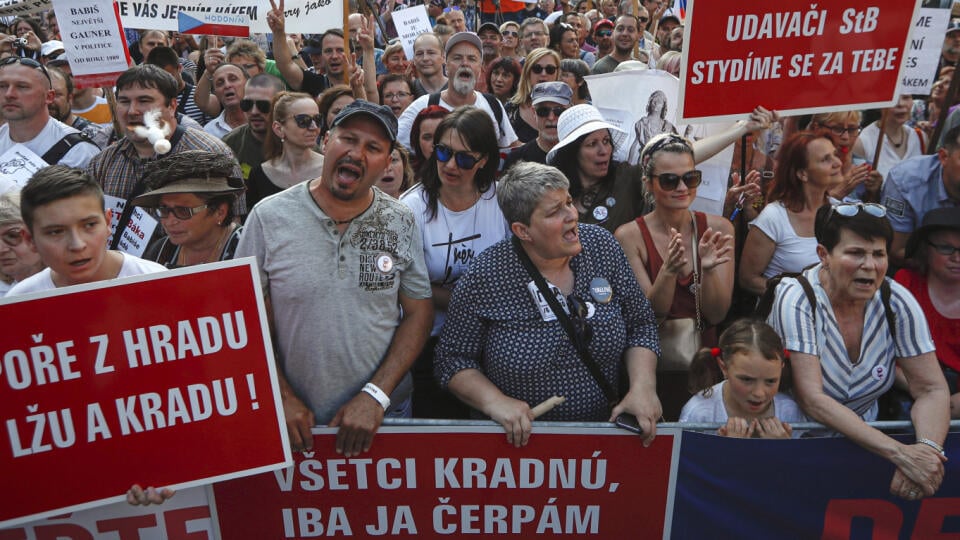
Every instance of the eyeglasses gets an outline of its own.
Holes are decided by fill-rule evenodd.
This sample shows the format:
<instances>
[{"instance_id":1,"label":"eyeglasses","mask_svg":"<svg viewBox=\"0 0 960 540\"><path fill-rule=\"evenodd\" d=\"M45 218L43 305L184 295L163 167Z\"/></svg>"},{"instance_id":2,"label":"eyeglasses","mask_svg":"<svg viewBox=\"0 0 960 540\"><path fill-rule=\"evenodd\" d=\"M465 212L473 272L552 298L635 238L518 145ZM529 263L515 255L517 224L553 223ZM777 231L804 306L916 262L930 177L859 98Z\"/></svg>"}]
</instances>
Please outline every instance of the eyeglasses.
<instances>
[{"instance_id":1,"label":"eyeglasses","mask_svg":"<svg viewBox=\"0 0 960 540\"><path fill-rule=\"evenodd\" d=\"M531 65L531 71L536 74L541 74L545 72L549 75L552 75L556 73L558 69L556 66L552 65L543 66L538 64Z\"/></svg>"},{"instance_id":2,"label":"eyeglasses","mask_svg":"<svg viewBox=\"0 0 960 540\"><path fill-rule=\"evenodd\" d=\"M937 244L928 240L927 243L929 245L939 254L945 256L952 256L956 253L960 252L960 247L956 247L948 244ZM5 243L7 238L4 238ZM8 243L8 245L14 245Z\"/></svg>"},{"instance_id":3,"label":"eyeglasses","mask_svg":"<svg viewBox=\"0 0 960 540\"><path fill-rule=\"evenodd\" d=\"M306 114L297 114L287 119L288 120L292 118L297 126L298 128L307 129L311 127L311 124L315 124L319 128L322 124L323 116L319 114L312 115Z\"/></svg>"},{"instance_id":4,"label":"eyeglasses","mask_svg":"<svg viewBox=\"0 0 960 540\"><path fill-rule=\"evenodd\" d=\"M551 107L544 106L542 107L537 107L535 110L537 116L543 118L547 118L552 112L554 116L558 117L567 109L561 106Z\"/></svg>"},{"instance_id":5,"label":"eyeglasses","mask_svg":"<svg viewBox=\"0 0 960 540\"><path fill-rule=\"evenodd\" d=\"M836 135L841 136L845 133L852 136L857 135L861 132L861 128L857 126L853 127L846 127L838 125L831 126L824 126L829 130Z\"/></svg>"},{"instance_id":6,"label":"eyeglasses","mask_svg":"<svg viewBox=\"0 0 960 540\"><path fill-rule=\"evenodd\" d=\"M834 212L845 217L852 217L858 214L861 210L876 218L882 218L886 216L887 212L886 208L882 205L874 203L865 203L859 202L855 203L844 203L835 205L831 207L830 218Z\"/></svg>"},{"instance_id":7,"label":"eyeglasses","mask_svg":"<svg viewBox=\"0 0 960 540\"><path fill-rule=\"evenodd\" d=\"M546 36L546 33L541 31L533 31L531 32L525 33L523 37L526 38L537 37L541 37Z\"/></svg>"},{"instance_id":8,"label":"eyeglasses","mask_svg":"<svg viewBox=\"0 0 960 540\"><path fill-rule=\"evenodd\" d=\"M384 101L401 100L406 98L412 95L413 93L400 91L400 92L386 94L385 93L383 97Z\"/></svg>"},{"instance_id":9,"label":"eyeglasses","mask_svg":"<svg viewBox=\"0 0 960 540\"><path fill-rule=\"evenodd\" d=\"M268 100L264 100L242 99L240 103L240 107L243 112L250 112L254 106L262 113L265 114L269 113L271 106L271 102Z\"/></svg>"},{"instance_id":10,"label":"eyeglasses","mask_svg":"<svg viewBox=\"0 0 960 540\"><path fill-rule=\"evenodd\" d=\"M30 58L15 56L10 56L0 61L0 67L20 62L23 65L32 68L39 68L47 79L52 87L52 83L49 74L44 66L40 63Z\"/></svg>"},{"instance_id":11,"label":"eyeglasses","mask_svg":"<svg viewBox=\"0 0 960 540\"><path fill-rule=\"evenodd\" d=\"M608 37L612 36L612 30L601 30L596 33L597 37Z\"/></svg>"},{"instance_id":12,"label":"eyeglasses","mask_svg":"<svg viewBox=\"0 0 960 540\"><path fill-rule=\"evenodd\" d=\"M190 207L176 206L170 207L162 205L148 210L149 213L158 219L164 219L168 217L172 214L177 220L188 220L209 206L207 204L191 208Z\"/></svg>"},{"instance_id":13,"label":"eyeglasses","mask_svg":"<svg viewBox=\"0 0 960 540\"><path fill-rule=\"evenodd\" d=\"M702 172L699 170L691 170L682 175L678 175L673 173L663 173L655 175L662 189L666 191L672 191L678 188L681 179L688 189L692 189L698 187L702 181Z\"/></svg>"},{"instance_id":14,"label":"eyeglasses","mask_svg":"<svg viewBox=\"0 0 960 540\"><path fill-rule=\"evenodd\" d=\"M584 301L573 295L567 296L567 302L570 313L570 318L573 325L576 336L581 341L584 346L589 344L593 336L592 328L587 321L587 317L589 314L589 309Z\"/></svg>"},{"instance_id":15,"label":"eyeglasses","mask_svg":"<svg viewBox=\"0 0 960 540\"><path fill-rule=\"evenodd\" d=\"M446 145L438 144L434 146L434 154L438 162L445 163L449 162L452 157L458 168L466 170L473 169L482 158L478 158L466 151L455 151Z\"/></svg>"},{"instance_id":16,"label":"eyeglasses","mask_svg":"<svg viewBox=\"0 0 960 540\"><path fill-rule=\"evenodd\" d=\"M519 33L515 31L510 30L506 30L501 32L502 36L505 37L519 37Z\"/></svg>"},{"instance_id":17,"label":"eyeglasses","mask_svg":"<svg viewBox=\"0 0 960 540\"><path fill-rule=\"evenodd\" d=\"M6 231L0 236L0 240L5 244L10 247L15 247L19 245L23 242L22 228L12 228Z\"/></svg>"}]
</instances>

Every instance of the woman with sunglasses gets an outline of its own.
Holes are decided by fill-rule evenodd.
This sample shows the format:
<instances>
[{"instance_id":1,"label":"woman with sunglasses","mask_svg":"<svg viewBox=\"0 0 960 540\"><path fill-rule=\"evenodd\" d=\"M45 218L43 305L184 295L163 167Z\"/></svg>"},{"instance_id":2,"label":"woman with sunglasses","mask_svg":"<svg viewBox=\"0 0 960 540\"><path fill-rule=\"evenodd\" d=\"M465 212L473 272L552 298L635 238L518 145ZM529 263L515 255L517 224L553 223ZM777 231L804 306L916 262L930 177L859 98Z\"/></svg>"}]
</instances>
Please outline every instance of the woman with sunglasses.
<instances>
[{"instance_id":1,"label":"woman with sunglasses","mask_svg":"<svg viewBox=\"0 0 960 540\"><path fill-rule=\"evenodd\" d=\"M252 169L247 180L248 190L246 197L249 212L257 202L269 196L282 191L299 183L319 176L324 162L323 156L315 150L320 127L323 122L317 103L309 94L294 92L280 92L274 96L267 122L270 127L264 141L264 162Z\"/></svg>"},{"instance_id":2,"label":"woman with sunglasses","mask_svg":"<svg viewBox=\"0 0 960 540\"><path fill-rule=\"evenodd\" d=\"M232 156L198 150L178 153L178 159L163 159L150 162L145 166L144 181L149 190L132 200L133 205L144 207L158 220L166 235L149 245L143 258L174 268L232 259L242 230L234 220L233 205L237 196L244 191L243 178L232 178L235 162Z\"/></svg>"},{"instance_id":3,"label":"woman with sunglasses","mask_svg":"<svg viewBox=\"0 0 960 540\"><path fill-rule=\"evenodd\" d=\"M516 93L505 105L507 115L520 142L525 143L536 138L538 134L536 116L531 103L531 93L534 86L542 82L550 82L559 80L560 55L556 51L545 48L538 48L528 53L524 63Z\"/></svg>"},{"instance_id":4,"label":"woman with sunglasses","mask_svg":"<svg viewBox=\"0 0 960 540\"><path fill-rule=\"evenodd\" d=\"M741 258L738 278L740 287L759 297L766 288L768 279L785 272L797 272L818 261L815 251L817 243L814 234L814 218L818 209L829 202L829 193L843 182L842 161L832 141L826 135L802 130L790 136L781 144L773 180L766 194L767 204L756 219L750 223Z\"/></svg>"},{"instance_id":5,"label":"woman with sunglasses","mask_svg":"<svg viewBox=\"0 0 960 540\"><path fill-rule=\"evenodd\" d=\"M414 417L441 417L454 411L464 412L454 399L440 391L433 379L433 351L445 318L451 292L476 255L507 236L509 229L496 200L495 176L499 163L499 152L494 124L486 112L474 107L462 107L454 110L441 121L435 132L433 152L425 166L421 183L403 195L400 199L413 210L423 238L424 254L433 291L435 321L431 337L414 366Z\"/></svg>"},{"instance_id":6,"label":"woman with sunglasses","mask_svg":"<svg viewBox=\"0 0 960 540\"><path fill-rule=\"evenodd\" d=\"M636 416L647 445L653 440L661 410L653 382L658 348L654 315L613 235L597 226L579 224L565 176L556 168L532 162L520 162L505 173L497 189L497 198L514 236L487 249L475 261L454 290L447 320L437 349L435 373L442 384L481 415L491 418L505 428L508 443L518 447L528 443L535 406L554 396L565 396L567 401L540 416L544 420L571 421L611 421L622 412ZM617 393L619 387L628 389L624 397Z\"/></svg>"},{"instance_id":7,"label":"woman with sunglasses","mask_svg":"<svg viewBox=\"0 0 960 540\"><path fill-rule=\"evenodd\" d=\"M816 252L819 262L795 278L784 277L777 287L767 322L783 337L790 361L795 399L808 417L843 435L865 449L890 461L896 467L889 489L892 495L911 501L934 495L943 481L945 456L942 447L949 425L949 393L942 373L939 369L928 325L916 300L903 286L885 278L893 232L883 206L867 203L820 206L815 217ZM914 402L911 413L917 442L901 442L866 424L878 419L878 397L891 388L898 368L902 372Z\"/></svg>"},{"instance_id":8,"label":"woman with sunglasses","mask_svg":"<svg viewBox=\"0 0 960 540\"><path fill-rule=\"evenodd\" d=\"M619 227L614 234L626 253L641 288L650 301L658 320L695 319L700 329L701 346L712 347L717 343L716 325L724 320L731 303L735 271L733 261L733 226L728 219L689 210L702 179L702 173L695 168L694 151L689 141L674 134L661 134L652 138L641 151L640 162L644 186L655 202L653 211ZM660 374L658 385L667 420L675 420L690 395L686 390L687 372L680 371ZM688 365L692 358L663 358L671 363Z\"/></svg>"},{"instance_id":9,"label":"woman with sunglasses","mask_svg":"<svg viewBox=\"0 0 960 540\"><path fill-rule=\"evenodd\" d=\"M0 196L0 275L4 280L0 280L0 297L3 297L5 293L17 283L37 273L45 267L38 252L31 248L30 244L25 241L24 232L27 230L20 211L20 197L19 192L8 192Z\"/></svg>"},{"instance_id":10,"label":"woman with sunglasses","mask_svg":"<svg viewBox=\"0 0 960 540\"><path fill-rule=\"evenodd\" d=\"M870 165L866 159L855 158L851 150L859 139L861 116L860 111L853 110L814 114L811 118L808 127L810 131L822 132L830 138L839 152L842 163L843 182L829 193L835 198L842 200L848 197L865 202L879 202L880 192L883 176Z\"/></svg>"},{"instance_id":11,"label":"woman with sunglasses","mask_svg":"<svg viewBox=\"0 0 960 540\"><path fill-rule=\"evenodd\" d=\"M924 215L921 226L911 234L906 246L906 257L915 264L897 272L894 279L909 290L920 304L930 328L936 349L936 354L947 381L951 395L950 409L952 419L960 418L960 213L954 208L940 208L929 211Z\"/></svg>"},{"instance_id":12,"label":"woman with sunglasses","mask_svg":"<svg viewBox=\"0 0 960 540\"><path fill-rule=\"evenodd\" d=\"M519 34L520 28L518 23L513 21L506 21L500 27L501 37L500 56L504 58L510 58L518 61L523 58L519 38Z\"/></svg>"}]
</instances>

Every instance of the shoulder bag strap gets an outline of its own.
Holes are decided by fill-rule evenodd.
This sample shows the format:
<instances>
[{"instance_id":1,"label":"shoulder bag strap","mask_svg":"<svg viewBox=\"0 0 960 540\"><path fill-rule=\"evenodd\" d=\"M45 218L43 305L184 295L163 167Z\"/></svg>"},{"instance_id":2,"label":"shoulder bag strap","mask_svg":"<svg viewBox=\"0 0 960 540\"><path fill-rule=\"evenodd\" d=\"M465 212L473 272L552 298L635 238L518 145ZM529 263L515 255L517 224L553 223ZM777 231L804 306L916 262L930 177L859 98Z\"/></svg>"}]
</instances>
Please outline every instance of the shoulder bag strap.
<instances>
[{"instance_id":1,"label":"shoulder bag strap","mask_svg":"<svg viewBox=\"0 0 960 540\"><path fill-rule=\"evenodd\" d=\"M581 359L603 392L611 409L619 402L618 396L612 385L604 376L599 366L593 358L588 349L577 334L570 319L561 305L549 288L540 271L535 267L527 254L523 249L518 238L513 236L512 241L513 247L523 265L536 284L541 294L545 299L558 320L578 350Z\"/></svg>"},{"instance_id":2,"label":"shoulder bag strap","mask_svg":"<svg viewBox=\"0 0 960 540\"><path fill-rule=\"evenodd\" d=\"M703 328L701 312L701 273L701 269L699 257L699 247L698 249L699 237L696 215L691 212L693 228L692 244L693 252L693 279L695 302L696 324L696 328L698 332L702 332Z\"/></svg>"}]
</instances>

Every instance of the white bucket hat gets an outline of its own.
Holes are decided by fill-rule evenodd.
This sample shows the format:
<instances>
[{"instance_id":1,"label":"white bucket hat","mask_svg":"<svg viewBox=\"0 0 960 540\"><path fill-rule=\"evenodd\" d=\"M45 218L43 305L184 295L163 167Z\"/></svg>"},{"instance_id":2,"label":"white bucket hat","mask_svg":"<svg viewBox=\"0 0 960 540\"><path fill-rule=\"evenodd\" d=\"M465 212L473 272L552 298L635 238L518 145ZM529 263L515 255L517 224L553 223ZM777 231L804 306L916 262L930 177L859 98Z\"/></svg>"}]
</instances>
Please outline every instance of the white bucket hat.
<instances>
[{"instance_id":1,"label":"white bucket hat","mask_svg":"<svg viewBox=\"0 0 960 540\"><path fill-rule=\"evenodd\" d=\"M614 146L615 152L622 151L628 135L620 129L605 121L598 109L590 104L580 104L569 108L560 115L557 126L559 141L549 152L546 159L548 164L554 164L558 152L564 147L574 142L582 136L603 129L609 130Z\"/></svg>"}]
</instances>

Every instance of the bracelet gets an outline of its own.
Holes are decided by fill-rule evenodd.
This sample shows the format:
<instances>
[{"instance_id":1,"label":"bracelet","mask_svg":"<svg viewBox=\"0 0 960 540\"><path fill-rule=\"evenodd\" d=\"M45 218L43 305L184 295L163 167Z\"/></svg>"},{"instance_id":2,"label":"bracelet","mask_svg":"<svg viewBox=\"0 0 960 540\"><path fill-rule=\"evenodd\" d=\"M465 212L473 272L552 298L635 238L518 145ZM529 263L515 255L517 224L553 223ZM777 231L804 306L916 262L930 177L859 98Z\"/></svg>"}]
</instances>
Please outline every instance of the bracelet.
<instances>
[{"instance_id":1,"label":"bracelet","mask_svg":"<svg viewBox=\"0 0 960 540\"><path fill-rule=\"evenodd\" d=\"M391 402L390 398L384 391L374 384L369 382L362 388L362 392L366 393L375 399L382 407L385 411L390 406Z\"/></svg>"},{"instance_id":2,"label":"bracelet","mask_svg":"<svg viewBox=\"0 0 960 540\"><path fill-rule=\"evenodd\" d=\"M945 452L943 447L935 442L929 439L925 438L921 438L916 441L916 444L923 444L928 446L932 448L936 451L943 456L945 456Z\"/></svg>"}]
</instances>

